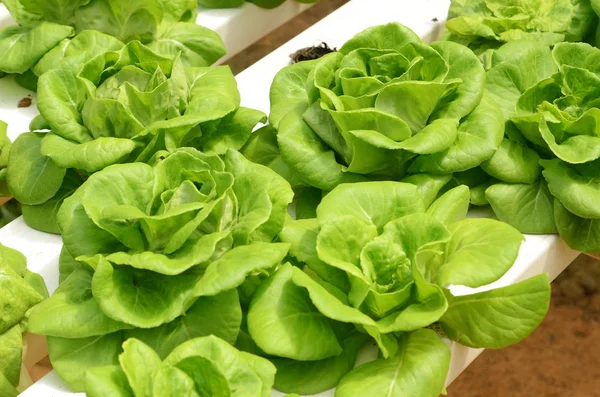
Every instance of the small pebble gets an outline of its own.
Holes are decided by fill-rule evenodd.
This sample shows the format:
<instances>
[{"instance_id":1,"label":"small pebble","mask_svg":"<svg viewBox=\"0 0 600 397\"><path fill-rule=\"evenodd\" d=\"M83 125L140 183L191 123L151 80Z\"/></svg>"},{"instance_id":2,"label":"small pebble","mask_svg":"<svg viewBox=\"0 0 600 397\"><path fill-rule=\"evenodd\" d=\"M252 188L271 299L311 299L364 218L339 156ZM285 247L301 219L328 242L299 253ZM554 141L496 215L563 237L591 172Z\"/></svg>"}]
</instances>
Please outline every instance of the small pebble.
<instances>
[{"instance_id":1,"label":"small pebble","mask_svg":"<svg viewBox=\"0 0 600 397\"><path fill-rule=\"evenodd\" d=\"M29 97L25 97L21 99L18 104L18 108L25 108L30 107L32 103L32 99Z\"/></svg>"}]
</instances>

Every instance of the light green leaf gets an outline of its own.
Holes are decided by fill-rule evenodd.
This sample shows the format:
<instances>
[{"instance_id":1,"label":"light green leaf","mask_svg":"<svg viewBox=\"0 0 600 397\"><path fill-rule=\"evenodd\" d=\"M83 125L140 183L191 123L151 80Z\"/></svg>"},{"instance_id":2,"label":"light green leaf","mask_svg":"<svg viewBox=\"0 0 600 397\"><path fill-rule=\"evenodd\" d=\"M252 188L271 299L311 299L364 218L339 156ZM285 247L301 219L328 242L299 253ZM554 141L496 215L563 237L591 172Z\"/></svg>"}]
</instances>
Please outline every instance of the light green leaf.
<instances>
[{"instance_id":1,"label":"light green leaf","mask_svg":"<svg viewBox=\"0 0 600 397\"><path fill-rule=\"evenodd\" d=\"M507 223L514 227L522 233L541 234L557 233L554 217L554 200L545 181L540 180L530 185L524 184L509 184L497 183L493 184L485 190L485 196L499 220Z\"/></svg>"},{"instance_id":2,"label":"light green leaf","mask_svg":"<svg viewBox=\"0 0 600 397\"><path fill-rule=\"evenodd\" d=\"M22 278L26 275L21 276L7 263L5 258L0 258L0 288L3 305L3 311L0 320L0 333L2 333L20 322L27 310L43 300L43 298L27 281Z\"/></svg>"},{"instance_id":3,"label":"light green leaf","mask_svg":"<svg viewBox=\"0 0 600 397\"><path fill-rule=\"evenodd\" d=\"M420 330L409 334L404 334L400 341L399 352L395 357L388 359L381 359L358 366L342 379L335 392L335 397L356 397L370 395L397 397L402 397L407 395L425 397L437 397L443 392L445 380L450 366L450 348L438 338L434 331L428 330Z\"/></svg>"},{"instance_id":4,"label":"light green leaf","mask_svg":"<svg viewBox=\"0 0 600 397\"><path fill-rule=\"evenodd\" d=\"M58 265L59 269L59 285L63 283L73 272L79 269L86 269L87 265L74 259L63 244L59 257L59 261Z\"/></svg>"},{"instance_id":5,"label":"light green leaf","mask_svg":"<svg viewBox=\"0 0 600 397\"><path fill-rule=\"evenodd\" d=\"M447 91L454 87L454 82L443 83L424 81L402 81L397 83L385 86L378 95L375 105L376 109L395 115L405 121L408 125L413 133L421 131L427 124L430 117Z\"/></svg>"},{"instance_id":6,"label":"light green leaf","mask_svg":"<svg viewBox=\"0 0 600 397\"><path fill-rule=\"evenodd\" d=\"M128 42L134 40L139 40L143 42L151 41L163 17L163 6L159 0L132 0L124 3L118 0L96 0L91 2L87 5L78 9L75 14L75 26L78 31L87 29L99 31L113 36L124 42ZM102 15L102 19L97 17Z\"/></svg>"},{"instance_id":7,"label":"light green leaf","mask_svg":"<svg viewBox=\"0 0 600 397\"><path fill-rule=\"evenodd\" d=\"M438 196L440 192L451 180L453 176L447 175L423 174L414 174L401 180L402 182L409 183L416 185L420 196L421 196L426 207L430 206Z\"/></svg>"},{"instance_id":8,"label":"light green leaf","mask_svg":"<svg viewBox=\"0 0 600 397\"><path fill-rule=\"evenodd\" d=\"M450 284L477 287L488 284L498 279L512 267L518 255L520 246L524 238L520 232L508 225L491 219L471 218L450 225L449 229L452 235L447 245L444 264L440 269L437 281L440 286Z\"/></svg>"},{"instance_id":9,"label":"light green leaf","mask_svg":"<svg viewBox=\"0 0 600 397\"><path fill-rule=\"evenodd\" d=\"M98 171L110 165L123 161L137 146L134 141L127 139L104 137L80 144L74 143L52 133L45 135L40 148L40 155L49 157L58 166L64 168L75 168L84 170L91 173Z\"/></svg>"},{"instance_id":10,"label":"light green leaf","mask_svg":"<svg viewBox=\"0 0 600 397\"><path fill-rule=\"evenodd\" d=\"M71 72L64 70L52 70L42 75L38 83L38 109L49 125L54 133L70 140L81 143L89 141L92 139L88 130L83 124L83 120L80 113L88 96L87 90L84 88L83 81L74 76Z\"/></svg>"},{"instance_id":11,"label":"light green leaf","mask_svg":"<svg viewBox=\"0 0 600 397\"><path fill-rule=\"evenodd\" d=\"M232 72L228 66L216 66L218 67L194 68L186 70L190 87L190 102L185 114L209 114L213 112L220 114L219 118L224 116L237 109L240 104L240 95L237 89L237 84ZM215 119L218 117L212 117L205 120Z\"/></svg>"},{"instance_id":12,"label":"light green leaf","mask_svg":"<svg viewBox=\"0 0 600 397\"><path fill-rule=\"evenodd\" d=\"M515 183L532 184L539 178L541 170L539 163L540 157L536 152L528 147L504 138L498 149L490 159L485 161L481 164L481 168L488 174L501 181L511 183Z\"/></svg>"},{"instance_id":13,"label":"light green leaf","mask_svg":"<svg viewBox=\"0 0 600 397\"><path fill-rule=\"evenodd\" d=\"M305 289L308 293L310 299L320 313L331 319L344 323L362 325L366 327L367 332L376 338L379 336L375 326L375 322L366 315L360 312L359 310L347 305L346 301L346 297L334 288L324 283L315 281L306 274L297 268L291 268L293 283L297 286ZM285 266L290 268L290 265Z\"/></svg>"},{"instance_id":14,"label":"light green leaf","mask_svg":"<svg viewBox=\"0 0 600 397\"><path fill-rule=\"evenodd\" d=\"M91 0L77 0L73 1L69 0L51 0L47 1L25 0L20 0L24 7L27 11L36 14L40 14L44 20L64 25L69 25L73 23L73 16L76 10L83 5L87 4Z\"/></svg>"},{"instance_id":15,"label":"light green leaf","mask_svg":"<svg viewBox=\"0 0 600 397\"><path fill-rule=\"evenodd\" d=\"M0 30L0 71L7 73L16 73L20 74L25 72L37 63L43 55L59 44L59 42L73 34L73 28L46 22L43 22L31 29L23 26L10 26Z\"/></svg>"},{"instance_id":16,"label":"light green leaf","mask_svg":"<svg viewBox=\"0 0 600 397\"><path fill-rule=\"evenodd\" d=\"M270 123L274 128L278 129L281 120L289 113L303 114L308 106L308 97L306 85L309 74L319 60L312 61L302 62L287 66L282 69L275 76L270 89L270 100L271 106L269 118Z\"/></svg>"},{"instance_id":17,"label":"light green leaf","mask_svg":"<svg viewBox=\"0 0 600 397\"><path fill-rule=\"evenodd\" d=\"M22 333L23 331L19 325L17 324L6 330L3 330L0 334L0 355L2 359L0 362L0 377L3 377L8 383L14 387L18 386L20 382L19 382L21 370L23 345ZM4 390L0 388L0 392Z\"/></svg>"},{"instance_id":18,"label":"light green leaf","mask_svg":"<svg viewBox=\"0 0 600 397\"><path fill-rule=\"evenodd\" d=\"M420 154L430 154L440 152L446 150L456 141L458 134L458 120L452 119L435 119L413 136L395 146L413 153Z\"/></svg>"},{"instance_id":19,"label":"light green leaf","mask_svg":"<svg viewBox=\"0 0 600 397\"><path fill-rule=\"evenodd\" d=\"M23 218L27 225L37 230L48 233L60 234L60 230L57 221L57 215L60 207L65 199L73 194L82 183L82 177L73 170L67 170L61 186L57 193L53 197L41 204L37 205L30 205L22 204L21 207Z\"/></svg>"},{"instance_id":20,"label":"light green leaf","mask_svg":"<svg viewBox=\"0 0 600 397\"><path fill-rule=\"evenodd\" d=\"M283 243L256 243L251 245L237 247L228 252L218 260L210 264L206 269L203 276L194 288L193 293L196 296L212 296L239 286L249 274L270 269L277 265L283 260L289 249L289 244Z\"/></svg>"},{"instance_id":21,"label":"light green leaf","mask_svg":"<svg viewBox=\"0 0 600 397\"><path fill-rule=\"evenodd\" d=\"M161 360L154 350L140 341L134 338L130 338L123 343L123 353L120 354L119 359L122 368L126 375L135 396L144 397L152 397L153 383L154 377L158 371L161 365Z\"/></svg>"},{"instance_id":22,"label":"light green leaf","mask_svg":"<svg viewBox=\"0 0 600 397\"><path fill-rule=\"evenodd\" d=\"M259 124L266 121L266 116L262 111L241 107L236 111L228 115L222 119L215 123L208 122L202 125L202 136L192 141L190 144L205 153L220 155L226 153L228 149L239 150L244 146L250 137L254 128Z\"/></svg>"},{"instance_id":23,"label":"light green leaf","mask_svg":"<svg viewBox=\"0 0 600 397\"><path fill-rule=\"evenodd\" d=\"M481 63L471 51L463 46L449 41L440 41L431 44L431 47L439 53L449 65L449 71L445 78L446 80L457 79L461 79L462 83L453 94L443 99L433 114L433 119L446 118L460 119L473 111L482 99L485 80L485 72Z\"/></svg>"},{"instance_id":24,"label":"light green leaf","mask_svg":"<svg viewBox=\"0 0 600 397\"><path fill-rule=\"evenodd\" d=\"M126 81L120 88L119 94L115 99L121 103L127 110L131 117L138 121L141 126L152 124L154 122L161 121L169 117L170 113L175 114L175 110L170 107L177 101L172 98L172 83L164 78L162 73L157 70L148 83L144 91ZM129 137L134 135L140 131L128 132L129 131L121 132L119 128L114 128L115 131L114 136L121 137ZM84 123L89 118L85 116L88 103L93 103L89 100L84 109ZM102 132L98 133L96 131L95 136L101 136ZM116 117L111 114L111 118Z\"/></svg>"},{"instance_id":25,"label":"light green leaf","mask_svg":"<svg viewBox=\"0 0 600 397\"><path fill-rule=\"evenodd\" d=\"M392 221L385 225L382 236L401 245L409 260L414 263L416 254L419 249L424 246L433 243L445 243L451 238L451 234L444 224L432 216L424 213L414 213Z\"/></svg>"},{"instance_id":26,"label":"light green leaf","mask_svg":"<svg viewBox=\"0 0 600 397\"><path fill-rule=\"evenodd\" d=\"M489 180L485 182L470 189L470 203L475 206L484 207L491 205L485 193L489 187L498 183L498 181L494 179L490 178ZM520 231L522 230L516 228ZM511 225L515 227L515 225Z\"/></svg>"},{"instance_id":27,"label":"light green leaf","mask_svg":"<svg viewBox=\"0 0 600 397\"><path fill-rule=\"evenodd\" d=\"M81 111L81 116L84 124L94 138L105 137L132 138L143 131L144 126L140 120L136 119L130 107L126 107L125 104L113 99L107 99L89 98L85 103ZM152 105L147 108L145 106L138 103L137 107L146 113L150 109ZM162 95L160 99L166 99ZM130 86L126 83L124 87ZM100 118L99 115L106 115Z\"/></svg>"},{"instance_id":28,"label":"light green leaf","mask_svg":"<svg viewBox=\"0 0 600 397\"><path fill-rule=\"evenodd\" d=\"M85 392L88 397L104 397L109 395L116 397L134 397L133 391L129 385L127 378L120 366L116 365L110 366L101 366L89 369L85 374Z\"/></svg>"},{"instance_id":29,"label":"light green leaf","mask_svg":"<svg viewBox=\"0 0 600 397\"><path fill-rule=\"evenodd\" d=\"M316 243L316 248L319 259L328 264L337 268L345 271L357 277L362 278L362 274L360 268L360 258L361 252L367 243L377 236L377 229L372 225L367 224L351 216L344 216L332 220L323 225L317 236Z\"/></svg>"},{"instance_id":30,"label":"light green leaf","mask_svg":"<svg viewBox=\"0 0 600 397\"><path fill-rule=\"evenodd\" d=\"M440 321L442 328L448 337L466 346L477 348L502 348L521 341L531 334L540 324L548 311L550 300L550 281L547 274L543 274L513 285L489 291L452 298L447 311Z\"/></svg>"},{"instance_id":31,"label":"light green leaf","mask_svg":"<svg viewBox=\"0 0 600 397\"><path fill-rule=\"evenodd\" d=\"M175 367L162 366L158 371L154 380L153 395L157 396L161 395L186 396L194 397L198 396L194 379L183 371ZM203 392L207 391L206 384L216 384L220 388L213 392L218 393L226 393L226 382L220 374L216 371L211 373L212 366L208 363L198 360L195 370L202 373L205 377L205 384L199 387ZM208 364L204 367L200 362Z\"/></svg>"},{"instance_id":32,"label":"light green leaf","mask_svg":"<svg viewBox=\"0 0 600 397\"><path fill-rule=\"evenodd\" d=\"M209 361L215 370L222 374L229 386L229 391L240 397L269 397L275 374L275 367L265 359L244 352L240 352L227 343L214 336L209 336L202 338L198 338L180 345L164 360L164 364L177 367L193 378L197 385L201 387L211 377L206 378L199 376L203 371L196 372L196 362ZM223 392L218 388L215 392Z\"/></svg>"},{"instance_id":33,"label":"light green leaf","mask_svg":"<svg viewBox=\"0 0 600 397\"><path fill-rule=\"evenodd\" d=\"M27 261L25 256L20 252L14 249L5 246L0 243L0 257L4 265L8 265L19 277L24 278L27 271Z\"/></svg>"},{"instance_id":34,"label":"light green leaf","mask_svg":"<svg viewBox=\"0 0 600 397\"><path fill-rule=\"evenodd\" d=\"M579 68L589 70L596 74L600 71L598 67L597 61L600 56L598 49L586 43L559 43L554 48L552 52L553 58L558 66L568 65ZM594 4L595 0L591 2Z\"/></svg>"},{"instance_id":35,"label":"light green leaf","mask_svg":"<svg viewBox=\"0 0 600 397\"><path fill-rule=\"evenodd\" d=\"M413 184L394 182L366 182L341 185L325 196L317 209L317 217L321 225L338 217L350 215L367 224L372 224L380 230L390 221L409 214L426 211L422 201L418 199L419 195L417 187Z\"/></svg>"},{"instance_id":36,"label":"light green leaf","mask_svg":"<svg viewBox=\"0 0 600 397\"><path fill-rule=\"evenodd\" d=\"M569 165L557 159L553 160L544 160L540 162L544 169L543 174L548 184L548 187L553 196L558 199L565 208L578 217L596 219L600 219L600 209L598 205L598 200L600 200L600 184L597 179L599 167L597 162L578 165Z\"/></svg>"},{"instance_id":37,"label":"light green leaf","mask_svg":"<svg viewBox=\"0 0 600 397\"><path fill-rule=\"evenodd\" d=\"M255 179L260 182L257 186L252 186L238 196L238 203L240 207L251 206L252 197L255 190L266 192L272 205L269 218L250 234L250 240L255 241L271 242L282 229L288 206L291 202L293 198L293 192L289 184L273 171L264 166L250 162L238 152L229 149L225 156L226 170L232 173L236 179L238 178L242 179L247 175L250 177L248 181ZM242 210L237 214L241 219Z\"/></svg>"},{"instance_id":38,"label":"light green leaf","mask_svg":"<svg viewBox=\"0 0 600 397\"><path fill-rule=\"evenodd\" d=\"M69 386L75 392L80 392L84 391L85 385L85 374L88 369L109 365L114 365L118 364L118 355L122 351L121 346L124 337L120 331L115 333L80 339L72 339L52 337L47 337L49 355L54 369L58 374Z\"/></svg>"},{"instance_id":39,"label":"light green leaf","mask_svg":"<svg viewBox=\"0 0 600 397\"><path fill-rule=\"evenodd\" d=\"M600 254L600 220L596 219L587 219L579 217L569 211L561 204L559 200L554 199L554 215L558 231L560 235L571 248L580 251L593 254Z\"/></svg>"},{"instance_id":40,"label":"light green leaf","mask_svg":"<svg viewBox=\"0 0 600 397\"><path fill-rule=\"evenodd\" d=\"M195 0L162 0L162 3L164 11L164 21L168 22L189 21L196 17L196 8L198 4Z\"/></svg>"},{"instance_id":41,"label":"light green leaf","mask_svg":"<svg viewBox=\"0 0 600 397\"><path fill-rule=\"evenodd\" d=\"M25 8L20 0L4 0L3 3L8 10L11 15L18 24L29 27L33 27L40 23L42 19L41 16L28 11Z\"/></svg>"},{"instance_id":42,"label":"light green leaf","mask_svg":"<svg viewBox=\"0 0 600 397\"><path fill-rule=\"evenodd\" d=\"M10 194L7 184L7 172L6 168L8 164L9 158L9 153L12 147L12 142L7 136L7 129L8 125L0 120L0 195L7 197L11 195Z\"/></svg>"},{"instance_id":43,"label":"light green leaf","mask_svg":"<svg viewBox=\"0 0 600 397\"><path fill-rule=\"evenodd\" d=\"M319 393L335 387L339 382L341 378L345 375L354 367L359 350L367 339L365 335L355 334L344 339L341 344L343 351L340 355L322 360L318 361L298 361L286 359L272 358L271 362L276 366L277 370L274 387L278 390L286 393L293 392L301 393L304 395L310 395Z\"/></svg>"},{"instance_id":44,"label":"light green leaf","mask_svg":"<svg viewBox=\"0 0 600 397\"><path fill-rule=\"evenodd\" d=\"M563 141L558 143L555 136L550 130L546 122L542 121L539 126L539 131L543 139L550 148L553 153L560 159L568 163L575 164L580 164L600 158L600 137L596 136L582 135L577 135L568 137Z\"/></svg>"},{"instance_id":45,"label":"light green leaf","mask_svg":"<svg viewBox=\"0 0 600 397\"><path fill-rule=\"evenodd\" d=\"M191 66L210 66L220 58L225 55L226 51L224 44L220 36L215 32L203 26L194 23L180 22L172 25L160 33L156 40L153 41L149 44L149 48L161 55L173 58L179 54L184 64Z\"/></svg>"},{"instance_id":46,"label":"light green leaf","mask_svg":"<svg viewBox=\"0 0 600 397\"><path fill-rule=\"evenodd\" d=\"M504 45L493 54L496 60L494 67L487 72L485 88L489 95L500 107L506 119L515 115L515 109L518 99L526 90L542 80L551 77L557 70L550 49L543 44L533 41L522 42L515 41Z\"/></svg>"},{"instance_id":47,"label":"light green leaf","mask_svg":"<svg viewBox=\"0 0 600 397\"><path fill-rule=\"evenodd\" d=\"M40 274L32 272L27 269L24 279L31 287L43 297L43 299L47 299L49 296L48 290L46 286L45 282L43 278Z\"/></svg>"},{"instance_id":48,"label":"light green leaf","mask_svg":"<svg viewBox=\"0 0 600 397\"><path fill-rule=\"evenodd\" d=\"M50 299L45 300L33 308L28 314L28 330L36 334L67 338L84 338L96 336L100 336L131 327L125 323L114 321L103 313L92 294L92 275L91 269L84 269L80 268L73 271L59 286Z\"/></svg>"},{"instance_id":49,"label":"light green leaf","mask_svg":"<svg viewBox=\"0 0 600 397\"><path fill-rule=\"evenodd\" d=\"M126 266L118 266L114 267L102 257L97 257L98 261L92 281L92 294L103 312L112 319L139 327L146 328L155 327L173 320L183 314L191 297L191 293L201 276L202 270L192 269L178 275L165 276L149 271L136 269Z\"/></svg>"},{"instance_id":50,"label":"light green leaf","mask_svg":"<svg viewBox=\"0 0 600 397\"><path fill-rule=\"evenodd\" d=\"M334 285L344 291L348 291L350 287L348 281L346 274L341 270L331 266L319 259L317 251L317 238L319 231L318 220L314 219L296 220L288 220L279 236L282 241L290 244L290 249L289 254L298 260L307 264L307 266L324 280Z\"/></svg>"},{"instance_id":51,"label":"light green leaf","mask_svg":"<svg viewBox=\"0 0 600 397\"><path fill-rule=\"evenodd\" d=\"M78 191L81 191L81 202L87 215L98 227L112 235L126 246L135 250L144 250L146 244L143 230L139 224L139 220L146 217L146 211L153 197L153 184L147 182L154 180L153 170L150 166L140 163L136 163L129 165L122 165L109 168L105 172L97 173L91 176ZM65 243L72 254L79 256L69 245L69 240L65 238ZM92 256L98 252L85 253ZM78 229L79 224L73 226ZM110 251L97 251L101 252L112 252ZM97 199L102 196L102 200Z\"/></svg>"},{"instance_id":52,"label":"light green leaf","mask_svg":"<svg viewBox=\"0 0 600 397\"><path fill-rule=\"evenodd\" d=\"M104 34L100 32L91 30L85 30L78 34L73 39L66 39L62 41L55 47L46 53L32 69L35 74L39 76L53 69L66 69L71 72L75 73L79 72L83 65L96 56L108 51L117 51L121 49L124 44L112 36Z\"/></svg>"},{"instance_id":53,"label":"light green leaf","mask_svg":"<svg viewBox=\"0 0 600 397\"><path fill-rule=\"evenodd\" d=\"M302 180L299 178L289 165L284 162L281 156L277 140L277 132L271 125L266 125L251 134L245 146L240 151L247 159L254 163L266 166L273 170L286 179L290 184L293 187L303 184Z\"/></svg>"},{"instance_id":54,"label":"light green leaf","mask_svg":"<svg viewBox=\"0 0 600 397\"><path fill-rule=\"evenodd\" d=\"M440 287L425 280L415 258L412 268L412 274L414 279L413 298L409 305L405 308L395 312L383 318L377 322L378 329L384 333L413 331L430 325L438 321L447 310L448 304L446 297Z\"/></svg>"},{"instance_id":55,"label":"light green leaf","mask_svg":"<svg viewBox=\"0 0 600 397\"><path fill-rule=\"evenodd\" d=\"M282 267L260 286L253 299L248 314L248 330L256 344L266 353L296 360L320 360L341 354L342 350L334 332L332 320L320 313L312 303L307 291L295 285L292 279L293 275L292 266L288 264Z\"/></svg>"},{"instance_id":56,"label":"light green leaf","mask_svg":"<svg viewBox=\"0 0 600 397\"><path fill-rule=\"evenodd\" d=\"M48 157L43 156L40 152L44 134L34 133L25 133L20 135L14 143L10 153L8 167L8 180L9 189L18 201L25 204L33 205L40 204L50 199L57 193L61 186L67 170L57 165Z\"/></svg>"},{"instance_id":57,"label":"light green leaf","mask_svg":"<svg viewBox=\"0 0 600 397\"><path fill-rule=\"evenodd\" d=\"M438 153L418 156L409 168L409 172L414 173L427 172L441 174L465 171L478 166L484 161L492 157L500 145L504 131L504 118L498 106L489 95L484 95L480 103L459 125L457 140L447 149Z\"/></svg>"},{"instance_id":58,"label":"light green leaf","mask_svg":"<svg viewBox=\"0 0 600 397\"><path fill-rule=\"evenodd\" d=\"M315 132L308 126L299 113L295 111L287 114L279 123L277 139L283 161L307 184L325 190L331 190L336 186L342 183L358 182L366 179L358 174L345 172L344 166L338 163L332 150L328 148Z\"/></svg>"},{"instance_id":59,"label":"light green leaf","mask_svg":"<svg viewBox=\"0 0 600 397\"><path fill-rule=\"evenodd\" d=\"M161 358L165 358L174 348L183 343L194 338L212 335L216 336L233 345L237 339L242 319L242 314L237 291L233 289L214 296L198 298L195 302L184 314L173 321L156 328L127 330L125 336L139 339L154 349Z\"/></svg>"},{"instance_id":60,"label":"light green leaf","mask_svg":"<svg viewBox=\"0 0 600 397\"><path fill-rule=\"evenodd\" d=\"M469 208L470 195L468 186L461 185L448 191L433 202L426 212L427 213L440 221L447 226L451 224L465 219Z\"/></svg>"},{"instance_id":61,"label":"light green leaf","mask_svg":"<svg viewBox=\"0 0 600 397\"><path fill-rule=\"evenodd\" d=\"M220 232L189 239L181 248L174 253L168 255L146 251L140 253L130 254L123 252L116 252L104 257L114 265L125 265L140 269L150 270L157 273L168 275L175 275L180 274L194 266L206 266L210 260L214 255L218 254L222 246L228 249L231 245L230 237L228 232ZM92 261L95 259L88 257L79 257L80 261Z\"/></svg>"},{"instance_id":62,"label":"light green leaf","mask_svg":"<svg viewBox=\"0 0 600 397\"><path fill-rule=\"evenodd\" d=\"M410 29L398 23L389 23L389 24L372 27L364 30L356 35L350 40L345 43L339 51L345 55L356 49L364 48L383 49L391 49L398 50L408 43L421 43L420 38Z\"/></svg>"},{"instance_id":63,"label":"light green leaf","mask_svg":"<svg viewBox=\"0 0 600 397\"><path fill-rule=\"evenodd\" d=\"M84 187L80 187L70 198L65 199L58 212L57 219L63 240L64 245L71 255L76 258L83 255L93 255L100 252L109 252L120 251L125 247L117 238L108 232L98 227L88 216L82 203L82 199L84 195Z\"/></svg>"}]
</instances>

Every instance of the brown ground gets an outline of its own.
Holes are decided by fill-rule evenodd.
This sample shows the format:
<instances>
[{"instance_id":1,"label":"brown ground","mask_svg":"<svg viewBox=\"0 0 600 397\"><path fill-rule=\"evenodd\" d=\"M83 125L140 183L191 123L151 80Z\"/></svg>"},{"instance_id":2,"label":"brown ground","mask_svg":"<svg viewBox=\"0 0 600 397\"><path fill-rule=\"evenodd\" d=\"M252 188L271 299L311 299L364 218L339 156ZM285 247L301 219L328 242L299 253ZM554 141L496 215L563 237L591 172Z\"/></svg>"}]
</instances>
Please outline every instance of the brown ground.
<instances>
[{"instance_id":1,"label":"brown ground","mask_svg":"<svg viewBox=\"0 0 600 397\"><path fill-rule=\"evenodd\" d=\"M600 397L600 262L581 255L553 284L553 299L549 314L539 329L524 342L503 350L484 352L452 385L447 392L450 397ZM342 5L349 0L322 0L321 2L229 61L234 73L240 72Z\"/></svg>"}]
</instances>

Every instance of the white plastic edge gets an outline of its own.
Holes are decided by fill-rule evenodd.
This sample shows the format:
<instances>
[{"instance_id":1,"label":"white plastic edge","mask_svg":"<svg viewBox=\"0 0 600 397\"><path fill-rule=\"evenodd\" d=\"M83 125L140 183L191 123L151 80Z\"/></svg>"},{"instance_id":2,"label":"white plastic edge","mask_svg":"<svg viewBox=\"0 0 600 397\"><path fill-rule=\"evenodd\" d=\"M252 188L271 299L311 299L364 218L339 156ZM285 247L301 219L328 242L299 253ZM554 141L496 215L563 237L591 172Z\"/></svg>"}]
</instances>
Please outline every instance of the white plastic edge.
<instances>
[{"instance_id":1,"label":"white plastic edge","mask_svg":"<svg viewBox=\"0 0 600 397\"><path fill-rule=\"evenodd\" d=\"M272 9L263 9L251 3L246 3L243 7L232 9L205 9L200 7L196 22L215 31L224 39L228 53L217 63L223 63L230 58L290 20L297 15L315 4L302 4L295 0L288 0L279 7Z\"/></svg>"}]
</instances>

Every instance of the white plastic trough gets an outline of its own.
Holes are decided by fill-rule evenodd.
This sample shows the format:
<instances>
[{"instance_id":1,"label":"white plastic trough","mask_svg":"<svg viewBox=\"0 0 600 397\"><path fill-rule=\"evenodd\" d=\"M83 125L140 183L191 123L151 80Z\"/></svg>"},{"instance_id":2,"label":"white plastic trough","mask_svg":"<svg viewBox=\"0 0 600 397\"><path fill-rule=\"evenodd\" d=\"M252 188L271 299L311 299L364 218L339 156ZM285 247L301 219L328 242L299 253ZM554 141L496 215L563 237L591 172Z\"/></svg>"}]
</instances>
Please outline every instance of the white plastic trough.
<instances>
[{"instance_id":1,"label":"white plastic trough","mask_svg":"<svg viewBox=\"0 0 600 397\"><path fill-rule=\"evenodd\" d=\"M441 31L450 0L423 0L417 3L412 2L385 0L353 0L281 47L237 76L237 80L242 97L242 105L268 111L269 107L268 91L271 81L275 74L289 62L289 55L298 49L324 41L333 46L340 46L356 33L370 26L395 21L406 24L427 41L435 40ZM484 290L509 285L547 271L553 280L574 260L579 253L569 248L557 235L527 235L521 249L515 266L497 282L476 290ZM27 256L29 268L43 276L51 292L58 286L58 256L61 246L60 237L35 231L24 224L20 218L0 230L0 243L18 249ZM10 135L14 139L18 132L25 130L29 121L36 114L35 107L16 110L16 102L28 93L8 81L0 80L0 118L11 124ZM58 397L84 395L71 393L55 372L51 372L20 395L24 397ZM465 347L452 342L452 361L447 381L448 386L484 350ZM360 361L371 359L374 352L367 349L361 353ZM453 293L466 294L476 291L466 288L456 288ZM241 25L227 25L227 30L232 29L238 36ZM328 391L317 395L321 397L333 397L334 391ZM273 390L272 397L280 397L282 393ZM248 22L255 27L257 21Z\"/></svg>"},{"instance_id":2,"label":"white plastic trough","mask_svg":"<svg viewBox=\"0 0 600 397\"><path fill-rule=\"evenodd\" d=\"M314 5L301 3L295 0L288 0L279 7L272 9L263 9L251 3L247 3L240 8L228 9L207 9L200 7L197 23L216 31L224 40L228 53L218 63L222 63L243 50L302 12Z\"/></svg>"}]
</instances>

